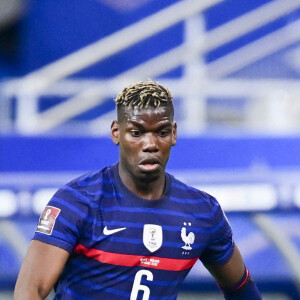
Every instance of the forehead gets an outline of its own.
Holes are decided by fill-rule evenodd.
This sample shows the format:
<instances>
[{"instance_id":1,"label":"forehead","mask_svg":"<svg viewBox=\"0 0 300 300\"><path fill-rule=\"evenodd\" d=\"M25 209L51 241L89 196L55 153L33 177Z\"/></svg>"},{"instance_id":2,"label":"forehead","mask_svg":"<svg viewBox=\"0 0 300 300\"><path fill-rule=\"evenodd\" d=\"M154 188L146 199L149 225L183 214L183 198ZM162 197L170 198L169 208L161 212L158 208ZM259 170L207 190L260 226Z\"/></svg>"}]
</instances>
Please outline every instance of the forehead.
<instances>
[{"instance_id":1,"label":"forehead","mask_svg":"<svg viewBox=\"0 0 300 300\"><path fill-rule=\"evenodd\" d=\"M156 107L158 108L150 107L141 109L136 107L135 108L125 107L123 112L122 121L126 122L127 123L135 122L143 124L146 123L161 123L161 122L165 123L172 122L173 118L173 114L171 109L167 106Z\"/></svg>"}]
</instances>

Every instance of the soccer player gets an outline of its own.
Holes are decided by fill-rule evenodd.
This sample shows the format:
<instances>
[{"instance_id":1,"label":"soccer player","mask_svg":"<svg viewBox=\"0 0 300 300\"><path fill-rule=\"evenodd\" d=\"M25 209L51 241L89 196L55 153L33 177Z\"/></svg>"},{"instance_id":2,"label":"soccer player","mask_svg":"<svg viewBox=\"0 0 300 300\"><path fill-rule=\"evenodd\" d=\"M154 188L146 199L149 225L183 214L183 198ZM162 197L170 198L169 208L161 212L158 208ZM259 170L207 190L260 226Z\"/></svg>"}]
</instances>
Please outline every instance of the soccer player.
<instances>
[{"instance_id":1,"label":"soccer player","mask_svg":"<svg viewBox=\"0 0 300 300\"><path fill-rule=\"evenodd\" d=\"M115 99L118 117L111 125L111 137L114 144L119 146L119 162L96 172L88 174L74 180L57 191L42 213L34 236L20 271L14 294L15 299L29 300L44 299L54 286L56 295L54 299L130 299L157 300L176 299L179 287L193 265L199 259L215 278L226 299L246 299L257 300L261 297L255 284L251 279L238 249L233 240L231 228L217 200L209 194L191 187L181 182L165 171L171 148L176 144L177 134L177 125L174 121L174 111L171 94L164 86L152 81L135 83L125 88Z\"/></svg>"}]
</instances>

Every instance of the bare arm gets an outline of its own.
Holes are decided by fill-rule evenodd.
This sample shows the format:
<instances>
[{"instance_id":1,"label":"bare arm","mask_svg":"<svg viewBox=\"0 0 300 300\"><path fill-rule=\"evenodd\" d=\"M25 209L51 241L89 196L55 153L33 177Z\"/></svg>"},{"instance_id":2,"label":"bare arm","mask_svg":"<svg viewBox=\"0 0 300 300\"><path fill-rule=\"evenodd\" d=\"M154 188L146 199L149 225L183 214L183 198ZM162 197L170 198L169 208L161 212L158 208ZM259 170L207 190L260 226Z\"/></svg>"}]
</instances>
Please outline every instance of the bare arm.
<instances>
[{"instance_id":1,"label":"bare arm","mask_svg":"<svg viewBox=\"0 0 300 300\"><path fill-rule=\"evenodd\" d=\"M243 260L239 251L237 247L235 246L233 254L229 261L223 265L218 265L214 266L210 265L206 265L207 268L215 278L223 292L225 300L240 300L245 299L258 300L262 300L260 293L256 285L249 275L249 273L244 264Z\"/></svg>"},{"instance_id":2,"label":"bare arm","mask_svg":"<svg viewBox=\"0 0 300 300\"><path fill-rule=\"evenodd\" d=\"M230 288L232 287L241 280L245 271L245 266L241 255L237 246L235 246L233 254L229 261L226 264L222 265L206 265L206 267L213 276L214 276L221 288Z\"/></svg>"},{"instance_id":3,"label":"bare arm","mask_svg":"<svg viewBox=\"0 0 300 300\"><path fill-rule=\"evenodd\" d=\"M57 280L69 256L68 252L60 248L39 241L33 240L30 245L19 274L15 288L14 295L14 300L36 300L45 299L50 292Z\"/></svg>"}]
</instances>

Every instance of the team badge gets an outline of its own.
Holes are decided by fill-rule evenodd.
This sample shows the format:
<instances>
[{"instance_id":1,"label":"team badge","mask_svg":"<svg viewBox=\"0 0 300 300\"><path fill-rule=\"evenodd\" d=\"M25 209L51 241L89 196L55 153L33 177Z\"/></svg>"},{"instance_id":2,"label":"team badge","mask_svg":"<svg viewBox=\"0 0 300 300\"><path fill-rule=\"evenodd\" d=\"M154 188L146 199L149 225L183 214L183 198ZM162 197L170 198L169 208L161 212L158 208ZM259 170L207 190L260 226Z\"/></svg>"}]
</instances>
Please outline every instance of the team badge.
<instances>
[{"instance_id":1,"label":"team badge","mask_svg":"<svg viewBox=\"0 0 300 300\"><path fill-rule=\"evenodd\" d=\"M185 226L189 225L190 227L191 225L190 221L188 224L185 222L184 223L184 227L182 227L181 231L181 235L182 241L183 241L185 245L181 247L182 249L187 250L192 250L192 249L191 245L194 244L195 238L195 234L192 232L187 233L187 228Z\"/></svg>"},{"instance_id":2,"label":"team badge","mask_svg":"<svg viewBox=\"0 0 300 300\"><path fill-rule=\"evenodd\" d=\"M145 224L144 226L143 235L143 242L145 246L150 252L154 252L158 250L162 245L163 238L162 227L158 225L149 224Z\"/></svg>"},{"instance_id":3,"label":"team badge","mask_svg":"<svg viewBox=\"0 0 300 300\"><path fill-rule=\"evenodd\" d=\"M45 233L43 234L51 235L55 224L56 219L59 214L61 210L55 207L51 206L46 206L43 212L40 217L39 222L37 227L36 232Z\"/></svg>"}]
</instances>

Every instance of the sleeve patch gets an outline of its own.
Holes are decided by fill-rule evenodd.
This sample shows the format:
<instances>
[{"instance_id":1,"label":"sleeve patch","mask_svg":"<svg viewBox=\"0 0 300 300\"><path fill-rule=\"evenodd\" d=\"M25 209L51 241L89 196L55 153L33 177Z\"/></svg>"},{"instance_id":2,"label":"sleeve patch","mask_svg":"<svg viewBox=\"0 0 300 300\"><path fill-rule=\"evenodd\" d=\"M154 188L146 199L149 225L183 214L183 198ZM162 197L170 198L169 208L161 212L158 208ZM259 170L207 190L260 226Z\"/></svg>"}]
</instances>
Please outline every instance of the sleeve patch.
<instances>
[{"instance_id":1,"label":"sleeve patch","mask_svg":"<svg viewBox=\"0 0 300 300\"><path fill-rule=\"evenodd\" d=\"M57 218L61 210L55 207L51 206L46 206L40 217L36 231L36 232L45 233L43 234L51 235Z\"/></svg>"}]
</instances>

